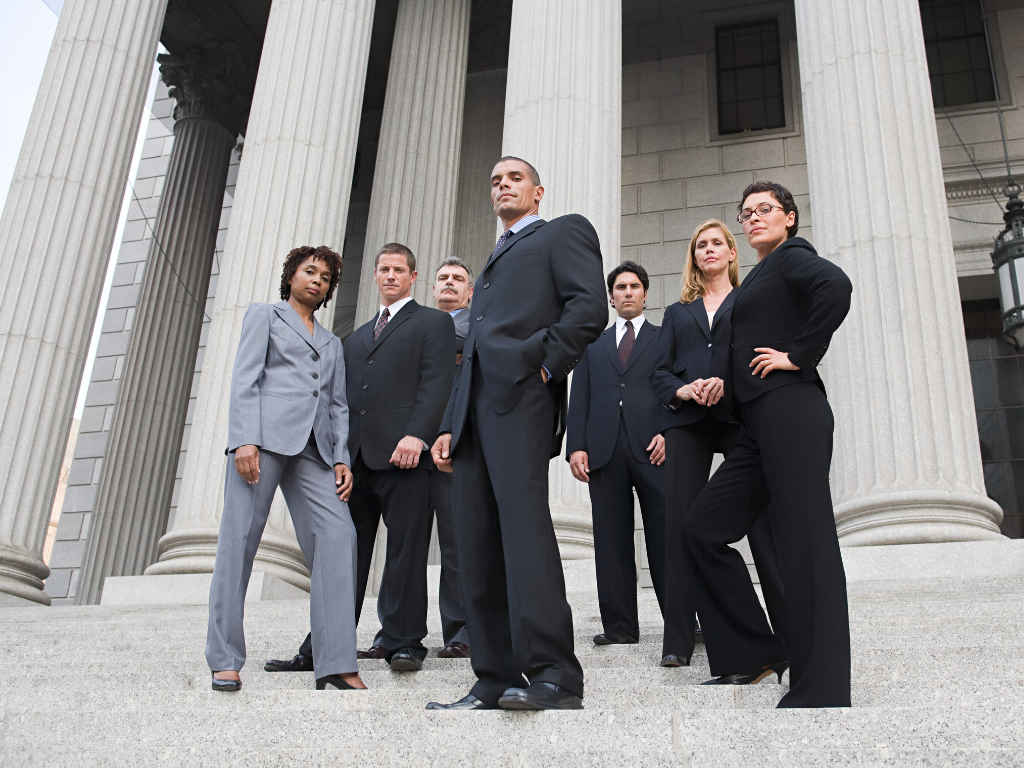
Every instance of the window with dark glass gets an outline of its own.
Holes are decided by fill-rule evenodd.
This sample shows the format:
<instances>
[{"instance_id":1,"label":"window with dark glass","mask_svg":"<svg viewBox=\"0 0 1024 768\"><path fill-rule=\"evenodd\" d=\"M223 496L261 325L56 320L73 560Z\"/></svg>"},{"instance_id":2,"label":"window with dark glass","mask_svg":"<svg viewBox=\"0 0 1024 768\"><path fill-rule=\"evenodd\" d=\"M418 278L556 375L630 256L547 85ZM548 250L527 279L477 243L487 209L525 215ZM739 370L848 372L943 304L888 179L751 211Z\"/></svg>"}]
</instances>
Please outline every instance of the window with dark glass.
<instances>
[{"instance_id":1,"label":"window with dark glass","mask_svg":"<svg viewBox=\"0 0 1024 768\"><path fill-rule=\"evenodd\" d=\"M978 0L920 0L920 6L934 107L950 107L976 103L994 101L995 93L989 55L981 17L981 7Z\"/></svg>"},{"instance_id":2,"label":"window with dark glass","mask_svg":"<svg viewBox=\"0 0 1024 768\"><path fill-rule=\"evenodd\" d=\"M1002 532L1010 538L1024 538L1024 354L1017 352L1002 337L1001 311L998 300L962 302L985 481L988 495L1004 509Z\"/></svg>"},{"instance_id":3,"label":"window with dark glass","mask_svg":"<svg viewBox=\"0 0 1024 768\"><path fill-rule=\"evenodd\" d=\"M777 20L770 19L751 23L716 28L716 49L719 135L723 135L785 127L779 34Z\"/></svg>"}]
</instances>

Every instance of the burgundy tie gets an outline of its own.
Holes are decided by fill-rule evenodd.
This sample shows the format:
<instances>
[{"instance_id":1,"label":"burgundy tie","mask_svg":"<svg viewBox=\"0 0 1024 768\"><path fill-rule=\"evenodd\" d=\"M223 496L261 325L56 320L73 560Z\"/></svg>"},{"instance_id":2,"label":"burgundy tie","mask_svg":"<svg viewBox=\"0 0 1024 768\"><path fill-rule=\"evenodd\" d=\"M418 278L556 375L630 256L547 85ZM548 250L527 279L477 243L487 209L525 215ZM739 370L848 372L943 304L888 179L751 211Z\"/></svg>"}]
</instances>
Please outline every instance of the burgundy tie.
<instances>
[{"instance_id":1,"label":"burgundy tie","mask_svg":"<svg viewBox=\"0 0 1024 768\"><path fill-rule=\"evenodd\" d=\"M387 324L390 314L388 308L384 308L374 328L374 340L376 340Z\"/></svg>"},{"instance_id":2,"label":"burgundy tie","mask_svg":"<svg viewBox=\"0 0 1024 768\"><path fill-rule=\"evenodd\" d=\"M635 343L635 333L630 320L625 321L625 332L619 344L618 349L620 364L624 367L628 360Z\"/></svg>"}]
</instances>

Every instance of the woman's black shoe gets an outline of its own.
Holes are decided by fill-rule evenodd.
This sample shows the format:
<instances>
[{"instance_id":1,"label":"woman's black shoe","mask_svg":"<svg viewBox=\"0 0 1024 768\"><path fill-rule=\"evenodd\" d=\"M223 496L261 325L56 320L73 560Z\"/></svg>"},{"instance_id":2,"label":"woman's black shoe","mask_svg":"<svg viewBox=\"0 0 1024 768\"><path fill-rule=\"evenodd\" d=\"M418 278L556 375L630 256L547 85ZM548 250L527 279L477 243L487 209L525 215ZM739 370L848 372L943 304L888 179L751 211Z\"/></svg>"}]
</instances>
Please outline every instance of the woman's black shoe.
<instances>
[{"instance_id":1,"label":"woman's black shoe","mask_svg":"<svg viewBox=\"0 0 1024 768\"><path fill-rule=\"evenodd\" d=\"M660 666L665 667L679 667L690 666L690 661L687 657L674 654L666 654L661 661Z\"/></svg>"},{"instance_id":2,"label":"woman's black shoe","mask_svg":"<svg viewBox=\"0 0 1024 768\"><path fill-rule=\"evenodd\" d=\"M222 692L233 692L241 690L241 680L220 680L215 677L216 672L211 672L212 684L212 690Z\"/></svg>"},{"instance_id":3,"label":"woman's black shoe","mask_svg":"<svg viewBox=\"0 0 1024 768\"><path fill-rule=\"evenodd\" d=\"M315 680L316 690L325 690L328 685L340 690L362 690L350 685L338 674L332 674Z\"/></svg>"},{"instance_id":4,"label":"woman's black shoe","mask_svg":"<svg viewBox=\"0 0 1024 768\"><path fill-rule=\"evenodd\" d=\"M728 675L704 682L702 685L756 685L764 679L772 674L778 675L778 681L781 685L783 673L789 668L789 661L782 661L765 667L759 672Z\"/></svg>"}]
</instances>

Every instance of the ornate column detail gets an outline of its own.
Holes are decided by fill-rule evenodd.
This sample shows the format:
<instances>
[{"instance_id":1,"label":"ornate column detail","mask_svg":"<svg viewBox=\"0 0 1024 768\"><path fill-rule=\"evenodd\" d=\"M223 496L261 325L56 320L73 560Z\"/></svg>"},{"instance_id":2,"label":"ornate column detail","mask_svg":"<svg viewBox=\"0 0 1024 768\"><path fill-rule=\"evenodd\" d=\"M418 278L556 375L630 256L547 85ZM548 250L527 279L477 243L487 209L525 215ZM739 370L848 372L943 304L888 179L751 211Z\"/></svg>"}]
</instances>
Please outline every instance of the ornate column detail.
<instances>
[{"instance_id":1,"label":"ornate column detail","mask_svg":"<svg viewBox=\"0 0 1024 768\"><path fill-rule=\"evenodd\" d=\"M461 136L467 65L471 0L400 0L392 51L357 304L356 327L375 316L379 302L376 284L372 280L374 257L382 244L394 241L405 243L417 256L419 277L413 289L414 299L433 307L431 288L435 267L453 252Z\"/></svg>"},{"instance_id":2,"label":"ornate column detail","mask_svg":"<svg viewBox=\"0 0 1024 768\"><path fill-rule=\"evenodd\" d=\"M916 0L796 0L800 72L816 245L821 255L841 265L854 283L853 308L826 357L823 371L837 421L832 483L837 525L843 546L998 539L1002 510L986 496L936 128L919 10Z\"/></svg>"},{"instance_id":3,"label":"ornate column detail","mask_svg":"<svg viewBox=\"0 0 1024 768\"><path fill-rule=\"evenodd\" d=\"M570 213L582 214L592 221L600 237L606 272L620 262L621 156L622 0L514 0L510 51L505 108L503 154L523 157L538 167L546 192L539 212L546 220ZM551 460L550 491L552 515L564 560L593 556L589 493L586 486L573 478L563 457Z\"/></svg>"},{"instance_id":4,"label":"ornate column detail","mask_svg":"<svg viewBox=\"0 0 1024 768\"><path fill-rule=\"evenodd\" d=\"M4 604L51 603L41 584L50 571L40 557L101 291L166 6L166 0L67 0L59 21L0 224L0 413L0 599ZM49 278L40 279L40 266L45 264Z\"/></svg>"},{"instance_id":5,"label":"ornate column detail","mask_svg":"<svg viewBox=\"0 0 1024 768\"><path fill-rule=\"evenodd\" d=\"M161 75L176 103L173 147L149 252L102 468L88 546L76 599L77 604L99 604L105 577L139 575L157 559L157 543L166 528L203 318L232 148L245 124L255 82L233 42L209 51L191 50L183 57L160 55Z\"/></svg>"},{"instance_id":6,"label":"ornate column detail","mask_svg":"<svg viewBox=\"0 0 1024 768\"><path fill-rule=\"evenodd\" d=\"M327 244L341 251L352 178L374 7L374 0L275 0L271 9L246 135L245 153L239 171L230 228L223 258L174 526L159 541L159 561L146 569L147 574L212 572L222 508L230 378L244 314L251 303L279 301L280 268L286 254L298 244ZM254 566L308 590L308 571L282 502L273 507Z\"/></svg>"}]
</instances>

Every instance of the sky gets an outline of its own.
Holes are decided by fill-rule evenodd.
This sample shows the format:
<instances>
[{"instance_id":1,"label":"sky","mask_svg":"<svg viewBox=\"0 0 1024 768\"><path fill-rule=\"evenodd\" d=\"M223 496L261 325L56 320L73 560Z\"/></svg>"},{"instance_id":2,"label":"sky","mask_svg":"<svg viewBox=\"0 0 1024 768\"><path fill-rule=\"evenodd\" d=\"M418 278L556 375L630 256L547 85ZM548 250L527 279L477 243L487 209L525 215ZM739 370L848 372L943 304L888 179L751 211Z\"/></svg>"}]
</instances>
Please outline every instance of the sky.
<instances>
[{"instance_id":1,"label":"sky","mask_svg":"<svg viewBox=\"0 0 1024 768\"><path fill-rule=\"evenodd\" d=\"M0 102L5 110L0 121L0 209L6 200L56 27L58 16L64 0L0 0L0 72L17 73L16 77L0 77ZM117 252L126 219L130 192L126 186L118 225L107 267L103 290L74 413L75 418L81 418L101 327L100 319L105 310ZM140 130L136 145L129 177L134 178L141 155L144 131ZM157 80L155 66L146 104L151 105ZM140 128L148 122L150 115L147 107L142 117Z\"/></svg>"}]
</instances>

